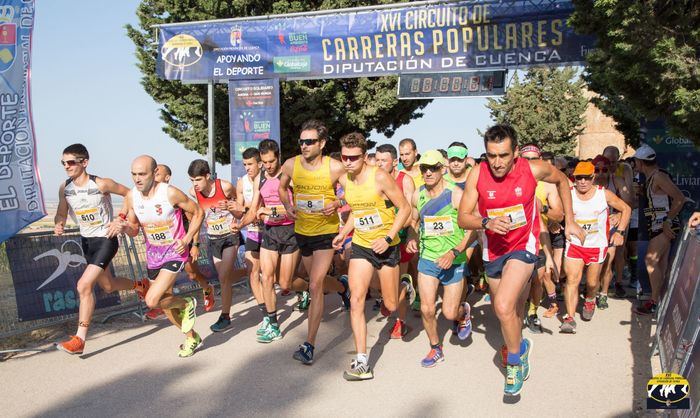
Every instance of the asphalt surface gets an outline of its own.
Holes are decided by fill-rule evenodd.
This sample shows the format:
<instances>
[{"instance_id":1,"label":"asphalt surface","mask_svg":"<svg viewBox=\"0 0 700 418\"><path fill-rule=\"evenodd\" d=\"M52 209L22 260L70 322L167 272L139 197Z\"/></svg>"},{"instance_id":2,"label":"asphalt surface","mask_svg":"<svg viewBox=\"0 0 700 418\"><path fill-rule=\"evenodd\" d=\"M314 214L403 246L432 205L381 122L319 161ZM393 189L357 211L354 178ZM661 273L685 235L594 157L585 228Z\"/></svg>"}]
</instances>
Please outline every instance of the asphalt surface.
<instances>
[{"instance_id":1,"label":"asphalt surface","mask_svg":"<svg viewBox=\"0 0 700 418\"><path fill-rule=\"evenodd\" d=\"M649 317L638 318L631 312L632 300L609 300L610 309L597 312L591 322L578 321L577 335L558 334L559 319L543 319L545 333L537 335L524 331L534 342L531 376L518 398L503 397L504 376L498 351L503 339L490 304L480 295L472 295L474 335L463 342L452 336L447 320L440 321L446 361L428 370L419 364L430 348L419 318L409 313L408 323L413 329L403 341L388 339L393 320L388 322L367 305L369 358L375 373L374 381L346 382L341 375L355 353L348 313L340 309L340 297L328 294L313 366L304 366L292 359L292 353L306 336L306 315L292 310L293 298L281 298L287 303L280 315L284 339L266 345L255 342L255 329L262 317L251 296L238 292L233 310L233 324L226 332L213 334L209 328L220 312L200 313L195 327L204 339L204 346L190 359L177 358L178 346L185 338L164 319L142 323L135 317L120 320L93 333L82 356L72 356L53 350L14 357L1 364L3 417L104 416L195 417L206 416L323 416L346 417L367 416L558 416L613 417L645 414L645 386L652 373L649 357L652 326Z\"/></svg>"}]
</instances>

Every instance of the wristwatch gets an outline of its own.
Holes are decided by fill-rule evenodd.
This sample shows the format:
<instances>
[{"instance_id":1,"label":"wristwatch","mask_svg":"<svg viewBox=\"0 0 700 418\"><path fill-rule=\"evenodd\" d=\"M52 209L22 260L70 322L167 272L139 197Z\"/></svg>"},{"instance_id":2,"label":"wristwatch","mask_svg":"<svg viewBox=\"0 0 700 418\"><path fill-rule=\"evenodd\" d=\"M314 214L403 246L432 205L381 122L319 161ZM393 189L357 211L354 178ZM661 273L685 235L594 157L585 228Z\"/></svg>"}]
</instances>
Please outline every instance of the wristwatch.
<instances>
[{"instance_id":1,"label":"wristwatch","mask_svg":"<svg viewBox=\"0 0 700 418\"><path fill-rule=\"evenodd\" d=\"M547 214L549 209L550 208L546 205L543 205L542 208L541 213L543 214Z\"/></svg>"},{"instance_id":2,"label":"wristwatch","mask_svg":"<svg viewBox=\"0 0 700 418\"><path fill-rule=\"evenodd\" d=\"M462 252L456 249L457 248L452 248L451 251L453 254L455 258L459 256L461 253Z\"/></svg>"},{"instance_id":3,"label":"wristwatch","mask_svg":"<svg viewBox=\"0 0 700 418\"><path fill-rule=\"evenodd\" d=\"M486 226L490 219L488 217L484 217L481 222L482 226L483 229L487 229Z\"/></svg>"},{"instance_id":4,"label":"wristwatch","mask_svg":"<svg viewBox=\"0 0 700 418\"><path fill-rule=\"evenodd\" d=\"M385 236L384 239L389 245L391 245L393 241L393 239L391 237L387 236Z\"/></svg>"},{"instance_id":5,"label":"wristwatch","mask_svg":"<svg viewBox=\"0 0 700 418\"><path fill-rule=\"evenodd\" d=\"M200 245L200 243L199 242L196 242L192 243L192 246L197 247L201 246Z\"/></svg>"},{"instance_id":6,"label":"wristwatch","mask_svg":"<svg viewBox=\"0 0 700 418\"><path fill-rule=\"evenodd\" d=\"M625 230L618 230L620 229L616 230L615 232L620 234L623 238L627 236L626 235L627 231Z\"/></svg>"}]
</instances>

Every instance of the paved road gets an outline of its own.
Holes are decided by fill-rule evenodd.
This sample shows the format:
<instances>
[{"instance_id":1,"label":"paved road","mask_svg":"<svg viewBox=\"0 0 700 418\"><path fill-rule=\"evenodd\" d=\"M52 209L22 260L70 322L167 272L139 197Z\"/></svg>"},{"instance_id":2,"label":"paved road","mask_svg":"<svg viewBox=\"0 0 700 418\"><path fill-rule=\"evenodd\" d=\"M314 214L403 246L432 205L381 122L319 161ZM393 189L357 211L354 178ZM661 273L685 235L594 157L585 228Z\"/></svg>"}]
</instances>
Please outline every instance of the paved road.
<instances>
[{"instance_id":1,"label":"paved road","mask_svg":"<svg viewBox=\"0 0 700 418\"><path fill-rule=\"evenodd\" d=\"M388 340L389 323L368 307L370 357L375 369L375 380L349 383L342 379L342 373L354 352L348 314L338 308L339 298L332 294L326 297L326 314L317 344L316 363L312 366L302 366L290 357L305 335L305 316L291 310L291 298L282 314L284 339L266 346L255 341L255 326L261 317L252 299L240 293L234 306L233 327L226 332L212 335L207 327L217 319L218 311L199 316L196 327L205 339L205 347L192 358L180 359L175 354L184 337L163 320L145 323L129 319L95 331L83 356L70 356L57 351L20 356L1 363L3 416L72 416L166 416L170 417L229 416L403 416L571 416L601 417L624 416L643 412L645 386L652 373L648 355L651 320L632 316L631 301L610 300L610 310L597 312L592 323L579 323L578 335L559 335L557 319L543 319L547 333L533 336L532 374L520 397L514 400L503 398L503 373L497 362L501 336L489 303L480 300L473 309L475 333L466 343L452 338L443 319L441 331L445 336L446 361L431 369L420 368L419 362L429 347L419 319L409 314L409 323L414 329L404 341Z\"/></svg>"}]
</instances>

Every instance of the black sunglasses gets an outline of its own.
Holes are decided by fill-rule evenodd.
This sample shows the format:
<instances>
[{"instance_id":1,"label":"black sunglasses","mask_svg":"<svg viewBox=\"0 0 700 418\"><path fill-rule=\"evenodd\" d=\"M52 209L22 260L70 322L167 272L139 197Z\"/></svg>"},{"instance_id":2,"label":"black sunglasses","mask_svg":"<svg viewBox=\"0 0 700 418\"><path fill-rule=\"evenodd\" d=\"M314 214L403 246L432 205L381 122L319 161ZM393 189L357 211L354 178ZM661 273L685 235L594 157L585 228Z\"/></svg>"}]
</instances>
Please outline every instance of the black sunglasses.
<instances>
[{"instance_id":1,"label":"black sunglasses","mask_svg":"<svg viewBox=\"0 0 700 418\"><path fill-rule=\"evenodd\" d=\"M419 165L420 172L424 174L428 171L435 172L441 171L442 169L442 164L436 164L434 165Z\"/></svg>"},{"instance_id":2,"label":"black sunglasses","mask_svg":"<svg viewBox=\"0 0 700 418\"><path fill-rule=\"evenodd\" d=\"M585 180L589 181L592 180L593 176L587 175L577 175L579 176L574 176L574 179L577 181L581 180Z\"/></svg>"},{"instance_id":3,"label":"black sunglasses","mask_svg":"<svg viewBox=\"0 0 700 418\"><path fill-rule=\"evenodd\" d=\"M85 160L83 159L80 159L76 160L62 160L60 161L62 166L69 166L71 167L76 165Z\"/></svg>"},{"instance_id":4,"label":"black sunglasses","mask_svg":"<svg viewBox=\"0 0 700 418\"><path fill-rule=\"evenodd\" d=\"M319 138L315 138L307 139L300 138L298 141L299 146L306 145L306 146L310 146L320 141L320 139Z\"/></svg>"},{"instance_id":5,"label":"black sunglasses","mask_svg":"<svg viewBox=\"0 0 700 418\"><path fill-rule=\"evenodd\" d=\"M358 160L364 156L364 154L354 155L345 155L341 154L341 160L345 162L354 162Z\"/></svg>"}]
</instances>

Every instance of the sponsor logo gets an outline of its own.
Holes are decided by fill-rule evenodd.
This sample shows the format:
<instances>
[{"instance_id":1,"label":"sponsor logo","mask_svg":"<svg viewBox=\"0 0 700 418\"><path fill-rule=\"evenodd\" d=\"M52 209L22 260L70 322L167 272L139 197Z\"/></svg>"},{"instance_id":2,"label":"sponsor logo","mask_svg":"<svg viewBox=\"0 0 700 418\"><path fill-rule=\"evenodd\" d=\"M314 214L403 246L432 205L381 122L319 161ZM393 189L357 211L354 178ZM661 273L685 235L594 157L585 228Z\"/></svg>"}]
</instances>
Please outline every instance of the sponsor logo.
<instances>
[{"instance_id":1,"label":"sponsor logo","mask_svg":"<svg viewBox=\"0 0 700 418\"><path fill-rule=\"evenodd\" d=\"M297 53L304 52L308 52L308 34L303 32L298 33L292 33L288 34L290 47L289 48L290 52Z\"/></svg>"},{"instance_id":2,"label":"sponsor logo","mask_svg":"<svg viewBox=\"0 0 700 418\"><path fill-rule=\"evenodd\" d=\"M0 72L4 72L10 69L15 60L16 53L17 31L17 24L12 22L14 16L15 10L13 6L6 5L0 7Z\"/></svg>"},{"instance_id":3,"label":"sponsor logo","mask_svg":"<svg viewBox=\"0 0 700 418\"><path fill-rule=\"evenodd\" d=\"M674 373L664 373L656 375L647 382L647 409L690 409L689 386L688 380L682 376Z\"/></svg>"},{"instance_id":4,"label":"sponsor logo","mask_svg":"<svg viewBox=\"0 0 700 418\"><path fill-rule=\"evenodd\" d=\"M241 26L235 25L232 29L230 33L230 43L232 47L236 48L240 48L242 45L242 30Z\"/></svg>"},{"instance_id":5,"label":"sponsor logo","mask_svg":"<svg viewBox=\"0 0 700 418\"><path fill-rule=\"evenodd\" d=\"M486 197L490 200L494 200L495 198L496 191L487 191L488 196Z\"/></svg>"},{"instance_id":6,"label":"sponsor logo","mask_svg":"<svg viewBox=\"0 0 700 418\"><path fill-rule=\"evenodd\" d=\"M266 133L270 132L271 126L271 121L267 120L264 120L260 121L254 121L253 126L253 131L257 133Z\"/></svg>"},{"instance_id":7,"label":"sponsor logo","mask_svg":"<svg viewBox=\"0 0 700 418\"><path fill-rule=\"evenodd\" d=\"M522 195L522 188L520 187L516 187L514 190L515 194L517 197L521 197Z\"/></svg>"},{"instance_id":8,"label":"sponsor logo","mask_svg":"<svg viewBox=\"0 0 700 418\"><path fill-rule=\"evenodd\" d=\"M46 257L53 257L57 259L58 265L55 271L35 290L38 290L45 286L55 279L60 276L66 271L68 267L78 267L83 264L87 264L81 245L76 241L72 240L68 240L62 243L60 250L55 248L47 251L34 257L33 260L36 261ZM79 252L74 253L69 250L72 247L67 245L72 244Z\"/></svg>"},{"instance_id":9,"label":"sponsor logo","mask_svg":"<svg viewBox=\"0 0 700 418\"><path fill-rule=\"evenodd\" d=\"M289 73L310 72L310 56L305 55L303 56L288 56L276 57L273 59L274 73Z\"/></svg>"},{"instance_id":10,"label":"sponsor logo","mask_svg":"<svg viewBox=\"0 0 700 418\"><path fill-rule=\"evenodd\" d=\"M161 216L163 213L162 205L160 204L156 204L155 207L156 212L158 216Z\"/></svg>"},{"instance_id":11,"label":"sponsor logo","mask_svg":"<svg viewBox=\"0 0 700 418\"><path fill-rule=\"evenodd\" d=\"M199 41L190 35L186 34L179 34L167 40L161 49L162 60L173 66L184 67L190 66L196 63L202 58L203 50Z\"/></svg>"}]
</instances>

